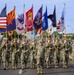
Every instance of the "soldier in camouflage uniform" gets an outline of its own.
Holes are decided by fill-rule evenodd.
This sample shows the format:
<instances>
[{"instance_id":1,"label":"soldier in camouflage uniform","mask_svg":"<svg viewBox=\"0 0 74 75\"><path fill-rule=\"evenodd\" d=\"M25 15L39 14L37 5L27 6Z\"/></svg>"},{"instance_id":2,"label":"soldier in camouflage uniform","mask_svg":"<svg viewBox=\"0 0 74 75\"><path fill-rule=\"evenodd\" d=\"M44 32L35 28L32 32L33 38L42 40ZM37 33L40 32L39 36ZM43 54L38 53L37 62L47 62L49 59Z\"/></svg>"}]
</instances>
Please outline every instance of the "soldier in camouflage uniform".
<instances>
[{"instance_id":1,"label":"soldier in camouflage uniform","mask_svg":"<svg viewBox=\"0 0 74 75\"><path fill-rule=\"evenodd\" d=\"M60 53L62 60L63 68L67 68L68 63L69 53L67 41L65 38L62 43L61 52Z\"/></svg>"},{"instance_id":2,"label":"soldier in camouflage uniform","mask_svg":"<svg viewBox=\"0 0 74 75\"><path fill-rule=\"evenodd\" d=\"M50 66L51 61L50 57L51 53L50 47L50 43L47 42L46 45L47 43L46 47L45 56L46 65L48 69Z\"/></svg>"},{"instance_id":3,"label":"soldier in camouflage uniform","mask_svg":"<svg viewBox=\"0 0 74 75\"><path fill-rule=\"evenodd\" d=\"M72 63L74 69L74 42L73 40L72 47Z\"/></svg>"},{"instance_id":4,"label":"soldier in camouflage uniform","mask_svg":"<svg viewBox=\"0 0 74 75\"><path fill-rule=\"evenodd\" d=\"M23 42L22 44L21 51L22 49L21 56L21 65L22 69L25 69L27 64L28 58L27 54L28 50L26 46L26 42Z\"/></svg>"},{"instance_id":5,"label":"soldier in camouflage uniform","mask_svg":"<svg viewBox=\"0 0 74 75\"><path fill-rule=\"evenodd\" d=\"M34 40L33 39L30 47L30 60L31 68L35 68L36 59L35 61L36 54L35 45Z\"/></svg>"},{"instance_id":6,"label":"soldier in camouflage uniform","mask_svg":"<svg viewBox=\"0 0 74 75\"><path fill-rule=\"evenodd\" d=\"M21 48L20 48L22 43L19 38L17 41L19 51L18 54L18 62L20 62L20 61L21 57L20 59L21 55Z\"/></svg>"},{"instance_id":7,"label":"soldier in camouflage uniform","mask_svg":"<svg viewBox=\"0 0 74 75\"><path fill-rule=\"evenodd\" d=\"M2 58L2 48L1 50L2 47L1 43L2 45L2 40L0 40L0 66L1 68Z\"/></svg>"},{"instance_id":8,"label":"soldier in camouflage uniform","mask_svg":"<svg viewBox=\"0 0 74 75\"><path fill-rule=\"evenodd\" d=\"M43 72L42 73L44 61L44 52L43 47L41 41L41 39L37 45L37 57L36 55L37 61L37 72L38 74L42 74Z\"/></svg>"},{"instance_id":9,"label":"soldier in camouflage uniform","mask_svg":"<svg viewBox=\"0 0 74 75\"><path fill-rule=\"evenodd\" d=\"M4 46L1 48L3 48L2 57L3 62L4 70L8 69L9 62L10 52L10 46L7 39L6 38Z\"/></svg>"},{"instance_id":10,"label":"soldier in camouflage uniform","mask_svg":"<svg viewBox=\"0 0 74 75\"><path fill-rule=\"evenodd\" d=\"M18 46L17 41L18 40L14 39L14 42L12 46L12 69L17 69L18 63L18 55L19 49L18 48L19 44Z\"/></svg>"},{"instance_id":11,"label":"soldier in camouflage uniform","mask_svg":"<svg viewBox=\"0 0 74 75\"><path fill-rule=\"evenodd\" d=\"M56 38L54 45L54 55L53 59L55 67L56 68L58 68L58 48L57 43L58 45L58 40Z\"/></svg>"}]
</instances>

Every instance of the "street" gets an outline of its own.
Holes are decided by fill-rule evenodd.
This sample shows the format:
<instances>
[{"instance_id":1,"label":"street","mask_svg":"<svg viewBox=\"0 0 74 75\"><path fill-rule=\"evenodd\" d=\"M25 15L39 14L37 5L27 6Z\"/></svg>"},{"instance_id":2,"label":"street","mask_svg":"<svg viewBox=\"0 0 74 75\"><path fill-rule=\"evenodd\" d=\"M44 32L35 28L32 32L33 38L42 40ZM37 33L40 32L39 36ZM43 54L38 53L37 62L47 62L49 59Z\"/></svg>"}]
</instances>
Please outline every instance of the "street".
<instances>
[{"instance_id":1,"label":"street","mask_svg":"<svg viewBox=\"0 0 74 75\"><path fill-rule=\"evenodd\" d=\"M36 68L34 69L30 69L30 64L28 62L27 67L27 68L23 70L21 70L21 66L19 62L18 67L18 69L16 70L12 70L11 66L11 62L9 65L9 69L7 70L3 70L3 65L1 65L0 70L0 75L39 75L37 73L37 69ZM43 70L43 75L74 75L74 67L73 69L71 61L70 59L68 66L68 68L67 69L63 69L62 66L61 62L58 69L55 69L53 64L51 65L49 69L45 69L47 68L45 66Z\"/></svg>"}]
</instances>

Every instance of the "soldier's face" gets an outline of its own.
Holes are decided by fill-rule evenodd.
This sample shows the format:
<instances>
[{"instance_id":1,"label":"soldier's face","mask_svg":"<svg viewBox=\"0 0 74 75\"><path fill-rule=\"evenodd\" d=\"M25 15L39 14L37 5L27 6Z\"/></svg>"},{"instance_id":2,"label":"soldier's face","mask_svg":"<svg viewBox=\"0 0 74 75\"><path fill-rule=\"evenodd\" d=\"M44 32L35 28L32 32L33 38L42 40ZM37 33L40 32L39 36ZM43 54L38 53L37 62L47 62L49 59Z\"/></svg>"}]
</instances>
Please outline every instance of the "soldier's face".
<instances>
[{"instance_id":1,"label":"soldier's face","mask_svg":"<svg viewBox=\"0 0 74 75\"><path fill-rule=\"evenodd\" d=\"M34 45L34 42L32 42L32 45Z\"/></svg>"},{"instance_id":2,"label":"soldier's face","mask_svg":"<svg viewBox=\"0 0 74 75\"><path fill-rule=\"evenodd\" d=\"M64 43L66 43L66 40L64 40Z\"/></svg>"}]
</instances>

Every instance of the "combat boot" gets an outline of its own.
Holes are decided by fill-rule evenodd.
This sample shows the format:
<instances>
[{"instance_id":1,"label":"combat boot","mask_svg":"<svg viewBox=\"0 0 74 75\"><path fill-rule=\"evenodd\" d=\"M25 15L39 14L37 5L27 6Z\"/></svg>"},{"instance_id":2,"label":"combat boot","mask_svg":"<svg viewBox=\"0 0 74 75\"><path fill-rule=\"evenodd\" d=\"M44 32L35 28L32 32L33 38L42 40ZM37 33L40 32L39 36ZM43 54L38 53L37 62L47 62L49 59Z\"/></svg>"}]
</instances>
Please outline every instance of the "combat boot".
<instances>
[{"instance_id":1,"label":"combat boot","mask_svg":"<svg viewBox=\"0 0 74 75\"><path fill-rule=\"evenodd\" d=\"M65 70L67 68L66 64L64 64L63 67Z\"/></svg>"},{"instance_id":2,"label":"combat boot","mask_svg":"<svg viewBox=\"0 0 74 75\"><path fill-rule=\"evenodd\" d=\"M35 67L34 63L32 66L33 70Z\"/></svg>"},{"instance_id":3,"label":"combat boot","mask_svg":"<svg viewBox=\"0 0 74 75\"><path fill-rule=\"evenodd\" d=\"M17 69L16 65L15 67L15 71Z\"/></svg>"},{"instance_id":4,"label":"combat boot","mask_svg":"<svg viewBox=\"0 0 74 75\"><path fill-rule=\"evenodd\" d=\"M26 68L26 64L24 64L24 70Z\"/></svg>"},{"instance_id":5,"label":"combat boot","mask_svg":"<svg viewBox=\"0 0 74 75\"><path fill-rule=\"evenodd\" d=\"M67 68L67 64L65 64L65 70Z\"/></svg>"},{"instance_id":6,"label":"combat boot","mask_svg":"<svg viewBox=\"0 0 74 75\"><path fill-rule=\"evenodd\" d=\"M32 64L30 68L32 69Z\"/></svg>"},{"instance_id":7,"label":"combat boot","mask_svg":"<svg viewBox=\"0 0 74 75\"><path fill-rule=\"evenodd\" d=\"M8 68L5 69L8 70Z\"/></svg>"},{"instance_id":8,"label":"combat boot","mask_svg":"<svg viewBox=\"0 0 74 75\"><path fill-rule=\"evenodd\" d=\"M47 65L47 69L49 69L49 67L51 66Z\"/></svg>"},{"instance_id":9,"label":"combat boot","mask_svg":"<svg viewBox=\"0 0 74 75\"><path fill-rule=\"evenodd\" d=\"M58 67L58 65L55 65L56 70Z\"/></svg>"},{"instance_id":10,"label":"combat boot","mask_svg":"<svg viewBox=\"0 0 74 75\"><path fill-rule=\"evenodd\" d=\"M22 71L24 68L25 67L22 67Z\"/></svg>"},{"instance_id":11,"label":"combat boot","mask_svg":"<svg viewBox=\"0 0 74 75\"><path fill-rule=\"evenodd\" d=\"M40 71L38 69L37 73L40 74Z\"/></svg>"},{"instance_id":12,"label":"combat boot","mask_svg":"<svg viewBox=\"0 0 74 75\"><path fill-rule=\"evenodd\" d=\"M40 72L41 75L43 73L41 69Z\"/></svg>"},{"instance_id":13,"label":"combat boot","mask_svg":"<svg viewBox=\"0 0 74 75\"><path fill-rule=\"evenodd\" d=\"M3 69L6 70L6 68Z\"/></svg>"},{"instance_id":14,"label":"combat boot","mask_svg":"<svg viewBox=\"0 0 74 75\"><path fill-rule=\"evenodd\" d=\"M22 71L24 69L24 65L22 65Z\"/></svg>"},{"instance_id":15,"label":"combat boot","mask_svg":"<svg viewBox=\"0 0 74 75\"><path fill-rule=\"evenodd\" d=\"M13 65L12 69L14 70L15 69Z\"/></svg>"}]
</instances>

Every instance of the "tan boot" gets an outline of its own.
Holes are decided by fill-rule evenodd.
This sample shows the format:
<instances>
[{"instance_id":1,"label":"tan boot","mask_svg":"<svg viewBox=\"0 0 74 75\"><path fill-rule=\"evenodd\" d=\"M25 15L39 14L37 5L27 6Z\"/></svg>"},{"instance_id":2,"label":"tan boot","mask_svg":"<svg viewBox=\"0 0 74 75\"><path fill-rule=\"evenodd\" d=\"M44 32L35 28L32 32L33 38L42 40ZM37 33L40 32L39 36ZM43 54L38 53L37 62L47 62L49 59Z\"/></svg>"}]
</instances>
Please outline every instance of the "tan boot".
<instances>
[{"instance_id":1,"label":"tan boot","mask_svg":"<svg viewBox=\"0 0 74 75\"><path fill-rule=\"evenodd\" d=\"M67 65L65 65L65 70L67 67Z\"/></svg>"},{"instance_id":2,"label":"tan boot","mask_svg":"<svg viewBox=\"0 0 74 75\"><path fill-rule=\"evenodd\" d=\"M14 70L15 69L13 65L12 69Z\"/></svg>"},{"instance_id":3,"label":"tan boot","mask_svg":"<svg viewBox=\"0 0 74 75\"><path fill-rule=\"evenodd\" d=\"M15 67L15 71L17 69L16 65Z\"/></svg>"},{"instance_id":4,"label":"tan boot","mask_svg":"<svg viewBox=\"0 0 74 75\"><path fill-rule=\"evenodd\" d=\"M26 68L26 64L24 64L24 70Z\"/></svg>"},{"instance_id":5,"label":"tan boot","mask_svg":"<svg viewBox=\"0 0 74 75\"><path fill-rule=\"evenodd\" d=\"M32 64L30 68L32 69L33 68Z\"/></svg>"},{"instance_id":6,"label":"tan boot","mask_svg":"<svg viewBox=\"0 0 74 75\"><path fill-rule=\"evenodd\" d=\"M8 70L8 67L5 69Z\"/></svg>"},{"instance_id":7,"label":"tan boot","mask_svg":"<svg viewBox=\"0 0 74 75\"><path fill-rule=\"evenodd\" d=\"M34 70L35 66L33 63L33 68Z\"/></svg>"},{"instance_id":8,"label":"tan boot","mask_svg":"<svg viewBox=\"0 0 74 75\"><path fill-rule=\"evenodd\" d=\"M56 64L55 66L56 70L58 67Z\"/></svg>"},{"instance_id":9,"label":"tan boot","mask_svg":"<svg viewBox=\"0 0 74 75\"><path fill-rule=\"evenodd\" d=\"M41 69L40 72L41 75L43 73Z\"/></svg>"},{"instance_id":10,"label":"tan boot","mask_svg":"<svg viewBox=\"0 0 74 75\"><path fill-rule=\"evenodd\" d=\"M47 69L49 69L49 65L47 65Z\"/></svg>"},{"instance_id":11,"label":"tan boot","mask_svg":"<svg viewBox=\"0 0 74 75\"><path fill-rule=\"evenodd\" d=\"M37 73L40 74L40 71L38 69Z\"/></svg>"},{"instance_id":12,"label":"tan boot","mask_svg":"<svg viewBox=\"0 0 74 75\"><path fill-rule=\"evenodd\" d=\"M24 68L24 66L22 66L22 71Z\"/></svg>"}]
</instances>

